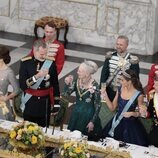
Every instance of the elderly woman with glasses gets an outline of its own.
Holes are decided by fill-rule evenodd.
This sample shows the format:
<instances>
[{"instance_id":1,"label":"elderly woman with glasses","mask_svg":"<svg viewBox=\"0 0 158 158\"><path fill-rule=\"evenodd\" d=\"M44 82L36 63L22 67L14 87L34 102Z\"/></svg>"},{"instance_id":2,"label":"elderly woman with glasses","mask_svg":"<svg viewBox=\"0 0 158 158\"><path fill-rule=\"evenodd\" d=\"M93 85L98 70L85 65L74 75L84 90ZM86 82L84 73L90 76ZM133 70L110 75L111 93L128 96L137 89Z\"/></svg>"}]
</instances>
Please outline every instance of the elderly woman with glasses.
<instances>
[{"instance_id":1,"label":"elderly woman with glasses","mask_svg":"<svg viewBox=\"0 0 158 158\"><path fill-rule=\"evenodd\" d=\"M85 62L81 63L78 69L77 73L78 77L75 81L72 75L70 75L65 78L65 82L64 95L67 96L71 94L73 92L75 92L76 96L76 101L74 104L72 113L68 125L68 129L72 130L70 131L78 130L82 132L82 134L87 135L89 139L96 140L99 136L101 131L101 127L100 120L98 116L101 104L100 99L100 92L98 83L95 80L92 76L98 69L98 67L96 63L92 61L83 61Z\"/></svg>"}]
</instances>

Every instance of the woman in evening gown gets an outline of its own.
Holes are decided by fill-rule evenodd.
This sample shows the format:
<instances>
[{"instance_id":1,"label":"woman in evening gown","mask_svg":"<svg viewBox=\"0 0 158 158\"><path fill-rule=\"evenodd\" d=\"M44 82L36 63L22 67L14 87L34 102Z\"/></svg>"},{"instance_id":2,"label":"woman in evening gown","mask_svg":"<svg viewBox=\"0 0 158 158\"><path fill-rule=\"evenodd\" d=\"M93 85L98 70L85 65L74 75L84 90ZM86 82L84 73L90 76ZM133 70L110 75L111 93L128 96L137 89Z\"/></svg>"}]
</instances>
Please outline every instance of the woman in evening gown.
<instances>
[{"instance_id":1,"label":"woman in evening gown","mask_svg":"<svg viewBox=\"0 0 158 158\"><path fill-rule=\"evenodd\" d=\"M106 102L107 105L111 111L115 110L116 106L118 109L116 115L104 128L103 131L103 137L113 137L114 139L128 143L146 146L148 145L147 135L145 130L139 119L138 119L140 115L138 108L140 107L138 106L143 104L143 96L144 98L142 86L136 74L131 70L125 70L127 71L123 71L121 77L120 81L121 83L121 87L119 87L116 95L112 103L107 96L106 90L103 92L101 92L103 97ZM130 107L125 111L122 110L127 106L127 102L134 96L137 91L139 93L137 94L135 100L134 98ZM118 120L119 124L112 131L112 126L113 128L116 120ZM122 115L123 116L120 120L120 122L118 118ZM113 133L109 132L113 131Z\"/></svg>"},{"instance_id":2,"label":"woman in evening gown","mask_svg":"<svg viewBox=\"0 0 158 158\"><path fill-rule=\"evenodd\" d=\"M78 76L77 80L74 80L73 76L71 75L65 78L65 84L64 91L63 95L68 96L72 93L75 92L76 96L76 101L74 104L73 109L68 125L68 129L72 131L77 130L81 131L83 135L87 135L89 139L95 140L98 139L101 133L101 125L100 120L98 116L101 104L100 103L100 95L99 86L97 82L92 78L92 74L93 74L97 71L98 67L95 62L90 61L86 61L80 64L77 72Z\"/></svg>"},{"instance_id":3,"label":"woman in evening gown","mask_svg":"<svg viewBox=\"0 0 158 158\"><path fill-rule=\"evenodd\" d=\"M8 48L2 45L0 45L0 101L6 103L6 105L5 109L8 109L6 110L2 110L2 108L0 108L0 119L8 120L10 121L14 121L14 114L12 108L10 104L10 99L12 99L18 94L19 90L19 86L14 74L13 70L7 65L10 61L11 58L10 57ZM8 86L11 85L12 89L13 89L12 92L8 93Z\"/></svg>"}]
</instances>

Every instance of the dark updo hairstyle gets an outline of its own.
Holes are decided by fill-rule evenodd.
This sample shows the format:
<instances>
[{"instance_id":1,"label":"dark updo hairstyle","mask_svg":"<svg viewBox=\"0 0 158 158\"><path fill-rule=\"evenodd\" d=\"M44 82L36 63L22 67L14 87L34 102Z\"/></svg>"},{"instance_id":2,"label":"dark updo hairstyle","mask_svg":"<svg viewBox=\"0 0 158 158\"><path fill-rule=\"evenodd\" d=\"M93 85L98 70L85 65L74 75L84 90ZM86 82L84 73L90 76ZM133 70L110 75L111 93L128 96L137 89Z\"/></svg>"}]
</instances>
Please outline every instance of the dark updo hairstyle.
<instances>
[{"instance_id":1,"label":"dark updo hairstyle","mask_svg":"<svg viewBox=\"0 0 158 158\"><path fill-rule=\"evenodd\" d=\"M9 56L10 51L9 50L6 46L2 45L0 45L0 59L4 59L3 60L5 63L6 64L10 63L11 59L10 54Z\"/></svg>"},{"instance_id":2,"label":"dark updo hairstyle","mask_svg":"<svg viewBox=\"0 0 158 158\"><path fill-rule=\"evenodd\" d=\"M126 70L122 72L122 76L124 77L126 81L130 81L130 79L135 89L137 89L137 90L142 92L144 95L144 91L141 83L138 76L135 71L134 71L130 69Z\"/></svg>"}]
</instances>

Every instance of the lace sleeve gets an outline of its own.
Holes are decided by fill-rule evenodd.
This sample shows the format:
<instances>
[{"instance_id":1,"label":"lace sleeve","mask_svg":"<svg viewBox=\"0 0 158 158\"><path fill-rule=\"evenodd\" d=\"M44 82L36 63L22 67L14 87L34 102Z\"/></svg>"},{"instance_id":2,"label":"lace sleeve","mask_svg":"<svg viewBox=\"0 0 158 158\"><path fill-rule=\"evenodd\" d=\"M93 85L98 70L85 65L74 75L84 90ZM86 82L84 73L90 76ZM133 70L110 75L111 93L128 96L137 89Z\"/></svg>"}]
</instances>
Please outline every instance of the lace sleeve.
<instances>
[{"instance_id":1,"label":"lace sleeve","mask_svg":"<svg viewBox=\"0 0 158 158\"><path fill-rule=\"evenodd\" d=\"M94 93L94 100L95 112L91 121L92 122L94 123L97 118L98 117L101 106L101 104L100 91L99 86L96 82L95 87L96 85L96 89Z\"/></svg>"}]
</instances>

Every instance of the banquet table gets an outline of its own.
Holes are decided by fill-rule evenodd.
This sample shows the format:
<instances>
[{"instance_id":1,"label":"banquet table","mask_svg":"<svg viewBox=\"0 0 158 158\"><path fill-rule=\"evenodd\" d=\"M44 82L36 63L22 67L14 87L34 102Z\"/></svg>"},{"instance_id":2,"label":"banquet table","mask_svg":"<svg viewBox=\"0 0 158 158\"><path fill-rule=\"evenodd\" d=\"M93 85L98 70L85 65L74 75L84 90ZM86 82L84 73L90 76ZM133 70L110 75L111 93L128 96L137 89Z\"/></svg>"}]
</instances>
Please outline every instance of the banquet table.
<instances>
[{"instance_id":1,"label":"banquet table","mask_svg":"<svg viewBox=\"0 0 158 158\"><path fill-rule=\"evenodd\" d=\"M158 158L158 148L157 148L153 146L145 147L132 144L125 144L121 147L118 145L121 143L111 138L107 138L103 140L98 142L88 141L87 142L89 146L89 150L93 153L104 153L105 149L108 147L115 151L125 152L129 153L132 158ZM62 143L66 140L68 140L72 139L76 140L83 139L78 136L76 137L75 133L71 132L67 130L66 129L62 131L58 130L54 130L54 134L52 136L52 129L50 128L47 129L43 128L43 131L47 133L45 133L46 142L46 146L57 147L59 147L64 144ZM19 123L17 122L13 122L4 120L0 120L0 133L6 135L4 134L8 134L11 129L12 131L13 126L17 125Z\"/></svg>"}]
</instances>

